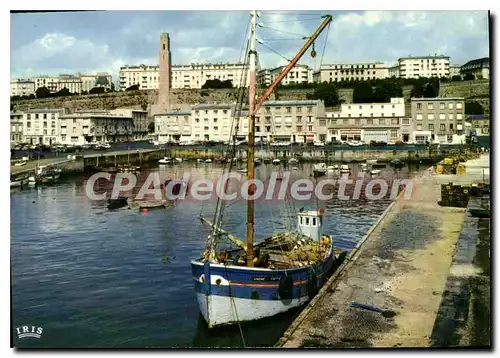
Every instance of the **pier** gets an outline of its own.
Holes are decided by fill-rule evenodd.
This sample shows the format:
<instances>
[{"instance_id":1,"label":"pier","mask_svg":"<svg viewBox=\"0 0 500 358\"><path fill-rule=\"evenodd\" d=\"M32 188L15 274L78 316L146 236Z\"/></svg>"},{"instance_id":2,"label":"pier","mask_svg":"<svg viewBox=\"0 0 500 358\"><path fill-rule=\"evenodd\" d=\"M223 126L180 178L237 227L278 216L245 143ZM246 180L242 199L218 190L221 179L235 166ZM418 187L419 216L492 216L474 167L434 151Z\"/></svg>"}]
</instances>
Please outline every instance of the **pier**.
<instances>
[{"instance_id":1,"label":"pier","mask_svg":"<svg viewBox=\"0 0 500 358\"><path fill-rule=\"evenodd\" d=\"M301 313L277 343L276 347L290 348L303 347L357 347L435 347L469 345L487 346L491 344L489 314L490 310L489 287L489 225L480 229L471 232L470 222L477 224L478 219L468 217L467 209L438 206L441 184L449 183L466 184L483 181L485 171L489 166L489 155L484 155L480 158L466 161L466 175L435 175L430 169L418 181L418 185L414 185L409 201L404 198L405 191L385 211L318 294ZM353 301L396 312L394 318L386 318L381 313L350 307ZM483 244L482 263L472 262L478 244ZM478 240L478 232L482 232L483 238ZM464 230L469 230L469 234L464 234Z\"/></svg>"}]
</instances>

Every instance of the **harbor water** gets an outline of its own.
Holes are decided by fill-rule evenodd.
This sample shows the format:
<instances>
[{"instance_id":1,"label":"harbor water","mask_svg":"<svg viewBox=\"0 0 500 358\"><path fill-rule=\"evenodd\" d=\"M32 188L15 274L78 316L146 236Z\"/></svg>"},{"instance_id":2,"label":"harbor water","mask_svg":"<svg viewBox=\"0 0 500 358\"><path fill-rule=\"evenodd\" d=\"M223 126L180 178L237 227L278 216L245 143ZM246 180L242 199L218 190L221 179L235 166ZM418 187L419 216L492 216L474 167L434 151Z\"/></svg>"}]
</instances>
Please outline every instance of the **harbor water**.
<instances>
[{"instance_id":1,"label":"harbor water","mask_svg":"<svg viewBox=\"0 0 500 358\"><path fill-rule=\"evenodd\" d=\"M205 249L207 229L199 220L200 213L213 218L214 203L203 205L199 202L187 200L165 210L153 210L142 212L125 208L114 211L107 210L105 200L91 200L85 194L86 174L62 180L55 186L11 190L11 273L13 332L14 346L58 348L81 347L107 348L184 347L219 347L272 346L298 314L297 310L261 321L241 324L241 327L225 327L209 330L199 313L192 280L190 261L200 256ZM347 250L353 248L388 205L391 199L340 201L336 197L327 203L312 199L308 202L293 203L296 210L308 204L325 208L324 232L332 235L335 247ZM256 241L286 228L284 216L289 215L290 206L283 202L256 202ZM188 170L193 177L214 179L221 175L223 167L213 164L185 164L164 168L152 167L149 171L159 171L161 179L179 178ZM228 205L224 219L226 230L244 239L246 207L242 200ZM378 177L390 181L394 178L408 178L424 168L413 166L396 170L386 167ZM41 339L18 339L14 328L23 325L43 327ZM312 172L311 166L306 164L291 172L292 176L308 178ZM262 165L257 170L257 177L269 177L273 165ZM353 172L352 178L356 178L357 165L351 164ZM140 175L143 180L150 172L142 171Z\"/></svg>"}]
</instances>

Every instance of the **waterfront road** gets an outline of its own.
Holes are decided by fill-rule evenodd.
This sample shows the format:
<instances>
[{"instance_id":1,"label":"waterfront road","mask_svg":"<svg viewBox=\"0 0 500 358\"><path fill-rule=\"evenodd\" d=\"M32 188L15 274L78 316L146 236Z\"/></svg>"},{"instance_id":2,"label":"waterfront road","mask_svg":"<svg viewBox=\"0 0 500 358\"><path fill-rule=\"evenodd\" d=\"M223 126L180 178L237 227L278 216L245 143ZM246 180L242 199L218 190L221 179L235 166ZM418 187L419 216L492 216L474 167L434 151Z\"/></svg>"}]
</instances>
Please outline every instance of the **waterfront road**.
<instances>
[{"instance_id":1,"label":"waterfront road","mask_svg":"<svg viewBox=\"0 0 500 358\"><path fill-rule=\"evenodd\" d=\"M478 179L479 175L471 171L470 175L432 175L424 177L420 184L413 188L411 200L398 199L382 219L367 236L355 254L346 262L341 274L333 277L318 295L316 302L305 309L277 345L285 348L300 347L429 347L432 343L431 339L450 269L465 216L465 209L439 206L441 184L451 182L470 183ZM379 313L351 307L353 301L378 307L384 310L391 310L397 314L392 318L387 318ZM488 163L487 156L473 162Z\"/></svg>"}]
</instances>

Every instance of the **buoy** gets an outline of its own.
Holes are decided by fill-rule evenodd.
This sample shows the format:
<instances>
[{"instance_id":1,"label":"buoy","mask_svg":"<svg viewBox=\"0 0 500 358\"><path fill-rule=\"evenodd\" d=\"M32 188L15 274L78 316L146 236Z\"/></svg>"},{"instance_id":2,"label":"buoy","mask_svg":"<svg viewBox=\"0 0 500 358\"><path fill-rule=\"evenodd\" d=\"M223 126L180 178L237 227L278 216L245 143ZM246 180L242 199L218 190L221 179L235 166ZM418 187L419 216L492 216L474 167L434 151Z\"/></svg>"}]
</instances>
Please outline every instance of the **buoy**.
<instances>
[{"instance_id":1,"label":"buoy","mask_svg":"<svg viewBox=\"0 0 500 358\"><path fill-rule=\"evenodd\" d=\"M145 215L146 214L148 213L148 209L147 208L143 208L142 211Z\"/></svg>"}]
</instances>

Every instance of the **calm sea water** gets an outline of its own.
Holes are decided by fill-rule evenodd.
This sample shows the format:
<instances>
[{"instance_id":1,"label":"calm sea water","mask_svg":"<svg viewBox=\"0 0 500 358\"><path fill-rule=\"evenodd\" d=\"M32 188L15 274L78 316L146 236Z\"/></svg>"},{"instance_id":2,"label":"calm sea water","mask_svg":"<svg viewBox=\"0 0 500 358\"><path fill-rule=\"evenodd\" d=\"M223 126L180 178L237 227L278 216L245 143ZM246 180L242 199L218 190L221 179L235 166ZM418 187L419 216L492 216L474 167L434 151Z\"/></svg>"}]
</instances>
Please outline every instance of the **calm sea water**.
<instances>
[{"instance_id":1,"label":"calm sea water","mask_svg":"<svg viewBox=\"0 0 500 358\"><path fill-rule=\"evenodd\" d=\"M215 205L189 201L183 202L168 210L151 210L146 213L125 209L114 211L107 210L105 201L92 201L83 194L87 176L83 175L62 181L56 186L11 191L11 244L13 339L16 347L142 347L243 347L243 341L238 326L209 330L199 313L193 286L189 261L198 257L204 249L207 230L198 219L201 211L210 218ZM312 201L308 203L325 208L324 232L333 234L335 247L347 250L353 248L388 205L389 200L367 201L339 201L335 199L326 203ZM272 346L300 311L296 310L273 318L240 325L246 346ZM286 227L289 206L284 203L270 203L258 202L256 206L256 234L257 240ZM214 178L220 175L222 168L213 164L185 165L159 170L162 179L180 177L187 170L195 177ZM234 234L244 237L246 208L244 202L238 201L228 206L225 216L226 227ZM43 327L41 339L18 338L14 328L23 325ZM409 177L422 168L406 167L398 171L388 168L381 173L385 179ZM291 173L293 178L308 177L312 169L308 164ZM258 176L263 179L269 176L272 165L258 167ZM295 203L296 209L304 203ZM149 174L143 171L142 178Z\"/></svg>"}]
</instances>

